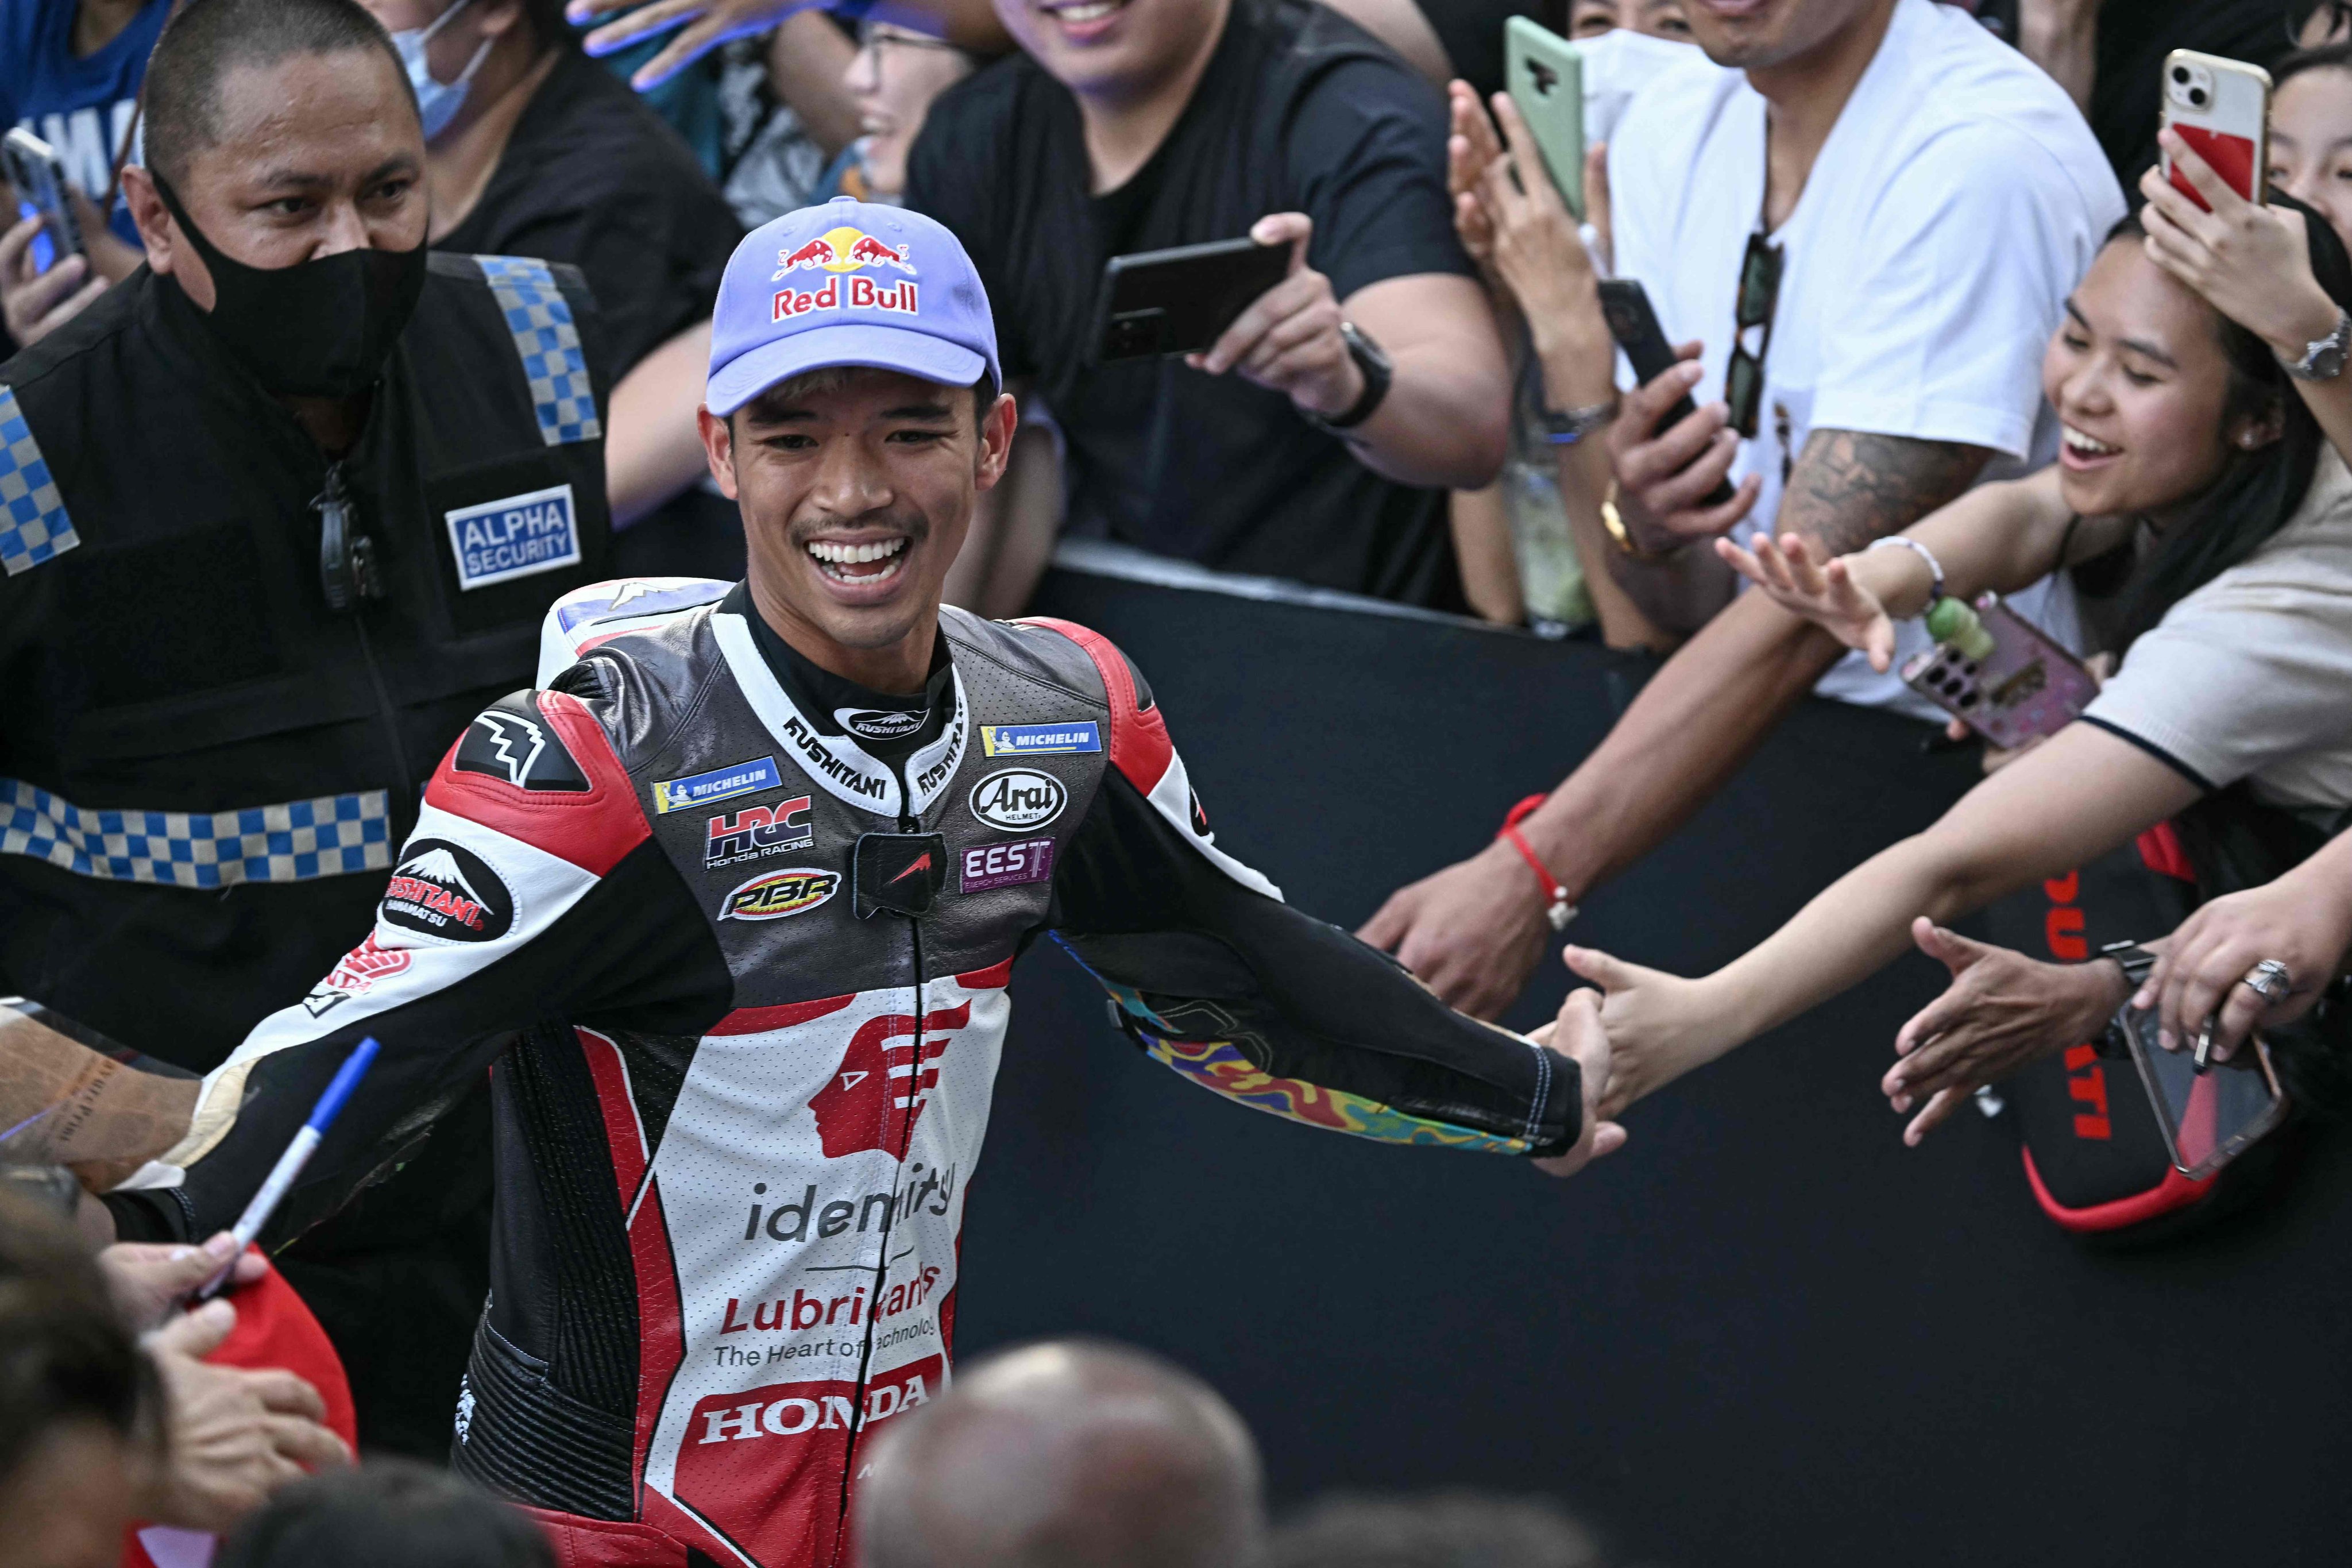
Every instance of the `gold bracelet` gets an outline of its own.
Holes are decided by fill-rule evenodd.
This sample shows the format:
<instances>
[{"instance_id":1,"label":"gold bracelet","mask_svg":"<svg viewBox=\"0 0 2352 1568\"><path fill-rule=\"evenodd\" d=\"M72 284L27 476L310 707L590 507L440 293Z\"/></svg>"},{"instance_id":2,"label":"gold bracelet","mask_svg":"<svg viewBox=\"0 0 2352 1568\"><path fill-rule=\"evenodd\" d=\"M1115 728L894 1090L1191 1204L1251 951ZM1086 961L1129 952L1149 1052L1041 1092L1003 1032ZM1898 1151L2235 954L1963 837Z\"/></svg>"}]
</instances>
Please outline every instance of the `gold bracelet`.
<instances>
[{"instance_id":1,"label":"gold bracelet","mask_svg":"<svg viewBox=\"0 0 2352 1568\"><path fill-rule=\"evenodd\" d=\"M1602 526L1622 554L1639 561L1656 562L1671 555L1681 547L1676 545L1664 550L1647 550L1639 545L1632 537L1619 512L1616 502L1619 493L1618 483L1612 479L1599 508Z\"/></svg>"}]
</instances>

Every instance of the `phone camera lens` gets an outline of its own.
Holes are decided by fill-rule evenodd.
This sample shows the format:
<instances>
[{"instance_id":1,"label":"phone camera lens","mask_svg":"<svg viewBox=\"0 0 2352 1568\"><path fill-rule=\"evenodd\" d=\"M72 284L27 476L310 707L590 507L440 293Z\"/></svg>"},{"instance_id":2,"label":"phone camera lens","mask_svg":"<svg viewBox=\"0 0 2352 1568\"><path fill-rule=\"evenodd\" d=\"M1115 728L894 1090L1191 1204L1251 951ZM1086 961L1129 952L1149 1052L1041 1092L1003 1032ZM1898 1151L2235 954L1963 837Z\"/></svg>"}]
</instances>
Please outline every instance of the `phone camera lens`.
<instances>
[{"instance_id":1,"label":"phone camera lens","mask_svg":"<svg viewBox=\"0 0 2352 1568\"><path fill-rule=\"evenodd\" d=\"M2189 100L2192 106L2202 107L2208 100L2208 95L2204 89L2198 88L2191 88L2188 94Z\"/></svg>"},{"instance_id":2,"label":"phone camera lens","mask_svg":"<svg viewBox=\"0 0 2352 1568\"><path fill-rule=\"evenodd\" d=\"M1958 706L1964 710L1973 708L1979 700L1979 694L1974 691L1969 691L1958 698Z\"/></svg>"},{"instance_id":3,"label":"phone camera lens","mask_svg":"<svg viewBox=\"0 0 2352 1568\"><path fill-rule=\"evenodd\" d=\"M2190 75L2186 66L2175 66L2171 73L2172 79L2176 83L2186 84L2190 80Z\"/></svg>"}]
</instances>

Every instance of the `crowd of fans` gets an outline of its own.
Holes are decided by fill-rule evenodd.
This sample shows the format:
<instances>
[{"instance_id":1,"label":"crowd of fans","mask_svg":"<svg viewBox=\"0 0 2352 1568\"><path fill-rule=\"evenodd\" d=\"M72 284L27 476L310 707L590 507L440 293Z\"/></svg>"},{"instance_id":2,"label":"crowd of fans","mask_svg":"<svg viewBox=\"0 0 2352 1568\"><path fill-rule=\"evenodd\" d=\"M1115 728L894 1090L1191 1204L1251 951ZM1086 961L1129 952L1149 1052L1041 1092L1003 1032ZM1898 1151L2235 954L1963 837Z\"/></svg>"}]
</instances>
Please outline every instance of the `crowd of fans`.
<instances>
[{"instance_id":1,"label":"crowd of fans","mask_svg":"<svg viewBox=\"0 0 2352 1568\"><path fill-rule=\"evenodd\" d=\"M558 595L604 576L741 576L745 544L698 425L721 272L748 227L831 198L914 208L951 229L983 279L1021 425L947 591L986 616L1019 614L1064 538L1106 540L1205 567L1600 639L1662 660L1609 737L1477 856L1399 889L1360 933L1473 1016L1508 1008L1585 898L1685 822L1807 693L1945 722L1893 669L1928 645L1927 607L1992 590L2103 677L2079 721L2011 752L1936 825L1858 865L1749 954L1694 979L1566 949L1603 998L1609 1117L1916 948L1950 965L1950 989L1902 1028L1882 1087L1916 1142L1987 1085L2091 1037L2122 1005L2156 1009L2166 1045L2272 1037L2296 1083L2352 1045L2329 1002L2352 941L2352 752L2336 709L2352 682L2352 9L2337 2L1568 0L1540 18L1588 46L1583 215L1570 211L1500 81L1507 0L959 0L845 18L769 0L0 0L0 120L46 140L64 162L82 249L48 264L38 215L0 234L0 990L40 997L200 1072L344 952L447 737L530 673L540 618ZM488 1135L446 1137L273 1266L243 1255L238 1300L179 1310L234 1249L88 1245L67 1218L8 1195L0 1221L0 1564L88 1565L213 1532L222 1564L550 1563L525 1521L437 1470L352 1447L433 1457L479 1305ZM983 1360L880 1447L858 1496L867 1563L1599 1563L1592 1542L1546 1506L1470 1498L1329 1500L1271 1532L1249 1432L1205 1385L1140 1353L1078 1342ZM2203 902L2137 976L2113 963L2053 963L1956 934L1952 921L2178 820ZM1288 274L1197 355L1100 363L1090 337L1107 258L1242 236L1288 249ZM2158 62L2185 47L2270 70L2265 201L2245 200L2158 116ZM284 1280L339 1340L396 1283L420 1303L395 1344L340 1390L220 1348ZM1608 278L1643 283L1679 362L1645 386L1625 376L1600 300ZM474 505L526 492L562 510L539 553L480 558L455 521ZM161 935L151 889L307 883L300 920L220 906ZM125 792L254 841L207 861L122 821ZM404 69L357 115L320 118L330 80L386 47ZM93 960L113 944L161 950L152 996L126 994ZM331 759L387 743L401 770L392 789L352 795ZM342 257L309 300L257 304L268 271ZM256 795L298 749L316 787ZM520 353L530 398L496 397ZM231 825L256 798L294 817Z\"/></svg>"}]
</instances>

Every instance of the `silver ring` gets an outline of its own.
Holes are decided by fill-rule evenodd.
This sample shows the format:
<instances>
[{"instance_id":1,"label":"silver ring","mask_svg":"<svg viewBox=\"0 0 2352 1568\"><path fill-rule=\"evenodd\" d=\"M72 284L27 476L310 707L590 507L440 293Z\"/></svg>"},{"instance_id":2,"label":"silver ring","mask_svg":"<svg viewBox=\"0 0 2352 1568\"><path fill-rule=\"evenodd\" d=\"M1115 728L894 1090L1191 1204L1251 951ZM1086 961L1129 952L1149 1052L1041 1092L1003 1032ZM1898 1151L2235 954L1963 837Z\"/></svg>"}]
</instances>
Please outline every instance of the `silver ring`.
<instances>
[{"instance_id":1,"label":"silver ring","mask_svg":"<svg viewBox=\"0 0 2352 1568\"><path fill-rule=\"evenodd\" d=\"M2242 980L2241 984L2252 990L2267 1004L2274 1004L2284 997L2292 989L2291 973L2284 963L2274 959L2261 960Z\"/></svg>"}]
</instances>

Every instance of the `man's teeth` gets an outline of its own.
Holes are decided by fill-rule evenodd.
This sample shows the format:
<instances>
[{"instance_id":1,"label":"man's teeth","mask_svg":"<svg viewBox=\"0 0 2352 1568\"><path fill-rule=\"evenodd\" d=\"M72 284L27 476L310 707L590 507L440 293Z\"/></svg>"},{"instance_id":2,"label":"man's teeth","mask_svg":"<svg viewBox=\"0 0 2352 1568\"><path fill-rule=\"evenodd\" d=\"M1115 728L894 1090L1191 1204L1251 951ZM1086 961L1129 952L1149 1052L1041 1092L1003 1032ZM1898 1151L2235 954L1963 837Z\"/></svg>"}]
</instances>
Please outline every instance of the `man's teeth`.
<instances>
[{"instance_id":1,"label":"man's teeth","mask_svg":"<svg viewBox=\"0 0 2352 1568\"><path fill-rule=\"evenodd\" d=\"M906 547L908 539L901 537L880 542L853 545L820 541L810 542L807 546L809 552L819 561L837 564L865 563L895 556Z\"/></svg>"},{"instance_id":2,"label":"man's teeth","mask_svg":"<svg viewBox=\"0 0 2352 1568\"><path fill-rule=\"evenodd\" d=\"M2071 426L2064 426L2062 433L2064 445L2070 449L2085 456L2105 456L2117 453L2123 448L2101 442Z\"/></svg>"}]
</instances>

